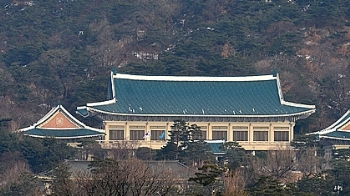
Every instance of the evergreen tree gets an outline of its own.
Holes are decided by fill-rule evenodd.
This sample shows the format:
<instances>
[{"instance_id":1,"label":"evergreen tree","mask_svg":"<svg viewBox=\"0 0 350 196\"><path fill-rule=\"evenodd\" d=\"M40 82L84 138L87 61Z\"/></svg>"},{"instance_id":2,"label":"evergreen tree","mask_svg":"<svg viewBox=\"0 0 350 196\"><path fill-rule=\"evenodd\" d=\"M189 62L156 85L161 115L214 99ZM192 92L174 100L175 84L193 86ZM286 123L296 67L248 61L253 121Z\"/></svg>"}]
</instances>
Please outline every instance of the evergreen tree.
<instances>
[{"instance_id":1,"label":"evergreen tree","mask_svg":"<svg viewBox=\"0 0 350 196\"><path fill-rule=\"evenodd\" d=\"M224 160L226 163L226 167L231 170L235 170L235 169L245 165L247 164L247 155L245 149L236 142L225 142L222 148L225 152L226 152L224 156Z\"/></svg>"},{"instance_id":2,"label":"evergreen tree","mask_svg":"<svg viewBox=\"0 0 350 196\"><path fill-rule=\"evenodd\" d=\"M159 160L176 160L177 153L178 149L178 146L174 143L168 141L166 145L161 148L161 150L157 151L156 159Z\"/></svg>"},{"instance_id":3,"label":"evergreen tree","mask_svg":"<svg viewBox=\"0 0 350 196\"><path fill-rule=\"evenodd\" d=\"M291 195L285 192L285 191L282 184L275 179L272 178L274 177L268 176L261 176L259 179L252 187L249 191L251 196L269 196L273 195L278 196L286 196Z\"/></svg>"},{"instance_id":4,"label":"evergreen tree","mask_svg":"<svg viewBox=\"0 0 350 196\"><path fill-rule=\"evenodd\" d=\"M179 158L179 154L180 150L184 149L186 145L189 141L189 135L190 135L187 123L183 120L176 120L172 126L171 125L171 129L169 132L169 136L170 138L167 143L166 146L162 147L161 152L160 150L157 156L159 160L160 159L165 158L163 159L178 160Z\"/></svg>"},{"instance_id":5,"label":"evergreen tree","mask_svg":"<svg viewBox=\"0 0 350 196\"><path fill-rule=\"evenodd\" d=\"M157 160L178 160L183 163L187 165L201 165L205 161L213 162L214 158L211 152L210 148L204 141L200 127L194 124L189 126L188 123L183 120L176 120L172 126L169 132L170 139L168 140L167 144L158 151L157 156Z\"/></svg>"},{"instance_id":6,"label":"evergreen tree","mask_svg":"<svg viewBox=\"0 0 350 196\"><path fill-rule=\"evenodd\" d=\"M7 126L8 122L12 120L10 119L0 119L0 155L6 152L12 152L17 150L18 144L18 137L10 132Z\"/></svg>"},{"instance_id":7,"label":"evergreen tree","mask_svg":"<svg viewBox=\"0 0 350 196\"><path fill-rule=\"evenodd\" d=\"M37 139L39 138L24 137L24 140L20 141L20 152L23 154L31 168L34 173L37 173L50 170L59 163L63 162L66 159L73 157L76 151L73 147L68 146L66 142L62 141L57 141L59 140L53 138Z\"/></svg>"},{"instance_id":8,"label":"evergreen tree","mask_svg":"<svg viewBox=\"0 0 350 196\"><path fill-rule=\"evenodd\" d=\"M297 188L299 192L312 194L313 195L325 196L334 194L333 189L335 185L333 180L332 177L326 177L322 174L320 174L310 177L304 177L297 182L296 185Z\"/></svg>"},{"instance_id":9,"label":"evergreen tree","mask_svg":"<svg viewBox=\"0 0 350 196\"><path fill-rule=\"evenodd\" d=\"M220 195L220 191L223 187L222 180L223 174L226 170L225 169L220 167L216 164L212 164L208 163L201 166L203 167L198 168L199 172L196 172L194 177L190 177L188 181L192 181L203 186L203 195L213 194L215 191L216 195Z\"/></svg>"},{"instance_id":10,"label":"evergreen tree","mask_svg":"<svg viewBox=\"0 0 350 196\"><path fill-rule=\"evenodd\" d=\"M53 171L52 194L54 196L71 196L75 194L73 194L74 188L73 189L74 186L73 181L70 179L71 175L70 168L68 164L66 163L61 163L63 164L59 164Z\"/></svg>"},{"instance_id":11,"label":"evergreen tree","mask_svg":"<svg viewBox=\"0 0 350 196\"><path fill-rule=\"evenodd\" d=\"M197 141L195 142L189 142L186 147L181 150L179 154L179 160L186 165L190 166L191 165L196 167L201 166L205 162L215 163L216 162L215 157L211 151L211 149L209 145L203 141Z\"/></svg>"}]
</instances>

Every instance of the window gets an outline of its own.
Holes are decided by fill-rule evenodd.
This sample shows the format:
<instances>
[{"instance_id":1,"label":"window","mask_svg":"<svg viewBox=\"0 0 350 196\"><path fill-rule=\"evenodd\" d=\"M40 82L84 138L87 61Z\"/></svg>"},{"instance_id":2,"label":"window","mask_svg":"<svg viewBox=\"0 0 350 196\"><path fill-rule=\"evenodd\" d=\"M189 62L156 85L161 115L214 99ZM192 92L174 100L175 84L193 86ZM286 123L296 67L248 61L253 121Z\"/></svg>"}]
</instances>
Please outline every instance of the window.
<instances>
[{"instance_id":1,"label":"window","mask_svg":"<svg viewBox=\"0 0 350 196\"><path fill-rule=\"evenodd\" d=\"M151 132L151 140L165 140L167 135L166 128L166 126L150 126Z\"/></svg>"},{"instance_id":2,"label":"window","mask_svg":"<svg viewBox=\"0 0 350 196\"><path fill-rule=\"evenodd\" d=\"M151 140L165 140L166 138L167 132L164 130L151 130Z\"/></svg>"},{"instance_id":3,"label":"window","mask_svg":"<svg viewBox=\"0 0 350 196\"><path fill-rule=\"evenodd\" d=\"M234 131L233 134L234 141L248 141L248 131Z\"/></svg>"},{"instance_id":4,"label":"window","mask_svg":"<svg viewBox=\"0 0 350 196\"><path fill-rule=\"evenodd\" d=\"M253 141L268 141L268 135L269 127L254 127L253 130Z\"/></svg>"},{"instance_id":5,"label":"window","mask_svg":"<svg viewBox=\"0 0 350 196\"><path fill-rule=\"evenodd\" d=\"M274 131L274 141L289 141L289 131Z\"/></svg>"},{"instance_id":6,"label":"window","mask_svg":"<svg viewBox=\"0 0 350 196\"><path fill-rule=\"evenodd\" d=\"M253 136L253 141L268 141L268 131L254 131Z\"/></svg>"},{"instance_id":7,"label":"window","mask_svg":"<svg viewBox=\"0 0 350 196\"><path fill-rule=\"evenodd\" d=\"M110 125L109 128L109 139L112 140L123 140L125 139L124 134L124 126Z\"/></svg>"},{"instance_id":8,"label":"window","mask_svg":"<svg viewBox=\"0 0 350 196\"><path fill-rule=\"evenodd\" d=\"M289 127L274 127L274 141L289 141Z\"/></svg>"},{"instance_id":9,"label":"window","mask_svg":"<svg viewBox=\"0 0 350 196\"><path fill-rule=\"evenodd\" d=\"M236 141L248 141L248 126L234 126L232 127L233 131L233 140Z\"/></svg>"},{"instance_id":10,"label":"window","mask_svg":"<svg viewBox=\"0 0 350 196\"><path fill-rule=\"evenodd\" d=\"M225 126L213 126L212 129L212 139L215 140L227 140L227 128L229 127Z\"/></svg>"},{"instance_id":11,"label":"window","mask_svg":"<svg viewBox=\"0 0 350 196\"><path fill-rule=\"evenodd\" d=\"M227 131L213 131L212 134L212 139L215 140L227 140Z\"/></svg>"},{"instance_id":12,"label":"window","mask_svg":"<svg viewBox=\"0 0 350 196\"><path fill-rule=\"evenodd\" d=\"M143 130L130 130L130 140L144 140L145 131Z\"/></svg>"},{"instance_id":13,"label":"window","mask_svg":"<svg viewBox=\"0 0 350 196\"><path fill-rule=\"evenodd\" d=\"M109 138L111 140L124 140L124 130L110 130L109 133L110 133Z\"/></svg>"}]
</instances>

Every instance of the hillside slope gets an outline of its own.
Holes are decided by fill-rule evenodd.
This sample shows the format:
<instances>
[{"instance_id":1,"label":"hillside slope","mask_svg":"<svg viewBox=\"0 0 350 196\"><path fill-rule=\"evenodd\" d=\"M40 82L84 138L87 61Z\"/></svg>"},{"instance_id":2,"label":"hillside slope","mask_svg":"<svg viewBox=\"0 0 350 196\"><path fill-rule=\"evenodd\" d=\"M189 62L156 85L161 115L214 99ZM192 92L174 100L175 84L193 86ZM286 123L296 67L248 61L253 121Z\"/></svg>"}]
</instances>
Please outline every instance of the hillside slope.
<instances>
[{"instance_id":1,"label":"hillside slope","mask_svg":"<svg viewBox=\"0 0 350 196\"><path fill-rule=\"evenodd\" d=\"M350 79L349 69L350 41L350 2L339 0L314 1L296 0L221 0L133 0L129 1L73 0L36 0L30 1L16 0L5 0L0 2L0 118L13 118L12 125L13 130L33 123L59 101L73 112L76 107L87 103L105 100L106 82L110 71L114 66L118 72L135 74L158 75L184 75L235 76L265 74L269 74L278 68L286 101L317 105L317 113L306 120L299 122L297 128L300 133L314 131L328 125L348 109L350 87L347 85Z\"/></svg>"}]
</instances>

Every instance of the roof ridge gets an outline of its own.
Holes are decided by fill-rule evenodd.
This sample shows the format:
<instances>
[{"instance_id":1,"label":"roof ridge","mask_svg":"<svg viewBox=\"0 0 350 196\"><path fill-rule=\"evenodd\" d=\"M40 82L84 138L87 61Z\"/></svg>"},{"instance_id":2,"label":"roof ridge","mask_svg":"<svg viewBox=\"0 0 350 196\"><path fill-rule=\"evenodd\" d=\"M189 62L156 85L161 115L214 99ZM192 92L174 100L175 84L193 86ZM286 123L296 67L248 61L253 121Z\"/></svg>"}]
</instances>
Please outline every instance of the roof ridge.
<instances>
[{"instance_id":1,"label":"roof ridge","mask_svg":"<svg viewBox=\"0 0 350 196\"><path fill-rule=\"evenodd\" d=\"M232 81L242 82L247 81L253 81L272 80L277 79L277 76L269 75L264 75L244 76L233 77L221 76L215 76L217 77L209 76L154 76L140 75L122 74L118 73L113 75L113 78L118 79L142 80L161 81L191 81L196 82L215 81L219 82Z\"/></svg>"}]
</instances>

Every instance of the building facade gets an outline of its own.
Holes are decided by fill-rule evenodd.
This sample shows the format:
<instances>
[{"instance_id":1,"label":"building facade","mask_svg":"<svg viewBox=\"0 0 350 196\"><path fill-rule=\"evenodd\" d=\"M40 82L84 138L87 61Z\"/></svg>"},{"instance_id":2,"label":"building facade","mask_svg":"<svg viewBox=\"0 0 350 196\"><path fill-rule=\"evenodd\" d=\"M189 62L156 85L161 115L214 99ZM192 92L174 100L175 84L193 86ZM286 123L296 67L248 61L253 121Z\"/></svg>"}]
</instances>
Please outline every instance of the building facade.
<instances>
[{"instance_id":1,"label":"building facade","mask_svg":"<svg viewBox=\"0 0 350 196\"><path fill-rule=\"evenodd\" d=\"M129 141L136 143L141 146L159 149L165 144L170 130L175 120L184 120L190 124L195 124L201 128L203 139L208 140L217 140L236 141L247 150L266 150L288 146L294 135L294 128L296 120L305 118L315 112L315 106L288 102L284 101L280 85L278 74L269 75L238 77L206 77L184 76L147 76L123 74L111 72L109 84L107 101L95 103L88 103L84 106L77 108L77 113L85 117L97 115L103 120L106 134L101 142L105 148L112 147L114 143Z\"/></svg>"}]
</instances>

